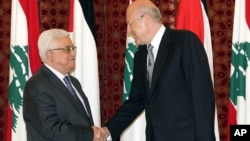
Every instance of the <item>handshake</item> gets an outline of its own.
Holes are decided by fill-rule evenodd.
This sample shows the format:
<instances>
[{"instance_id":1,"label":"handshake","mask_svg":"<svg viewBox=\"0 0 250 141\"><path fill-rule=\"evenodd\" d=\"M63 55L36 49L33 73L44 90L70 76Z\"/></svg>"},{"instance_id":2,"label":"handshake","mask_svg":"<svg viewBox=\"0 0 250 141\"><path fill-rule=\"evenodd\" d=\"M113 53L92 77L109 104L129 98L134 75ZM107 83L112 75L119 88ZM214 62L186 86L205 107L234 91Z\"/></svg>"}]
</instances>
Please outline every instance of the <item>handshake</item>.
<instances>
[{"instance_id":1,"label":"handshake","mask_svg":"<svg viewBox=\"0 0 250 141\"><path fill-rule=\"evenodd\" d=\"M112 141L110 133L107 127L102 127L92 126L92 128L94 132L94 136L93 141Z\"/></svg>"}]
</instances>

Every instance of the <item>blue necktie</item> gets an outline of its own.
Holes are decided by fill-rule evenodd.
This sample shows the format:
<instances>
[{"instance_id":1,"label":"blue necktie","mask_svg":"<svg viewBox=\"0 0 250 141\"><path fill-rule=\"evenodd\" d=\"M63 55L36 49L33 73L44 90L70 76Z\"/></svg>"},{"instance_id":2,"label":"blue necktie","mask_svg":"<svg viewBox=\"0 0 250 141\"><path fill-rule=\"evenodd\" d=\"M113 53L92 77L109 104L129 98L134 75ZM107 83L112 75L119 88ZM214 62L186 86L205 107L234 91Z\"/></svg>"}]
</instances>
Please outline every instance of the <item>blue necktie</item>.
<instances>
[{"instance_id":1,"label":"blue necktie","mask_svg":"<svg viewBox=\"0 0 250 141\"><path fill-rule=\"evenodd\" d=\"M88 114L86 107L85 108L85 104L82 103L76 94L75 90L74 90L70 81L70 78L67 76L66 75L63 79L66 84L67 89L69 90L72 95L76 100L76 101L80 103L84 109L84 110L89 117L89 112Z\"/></svg>"},{"instance_id":2,"label":"blue necktie","mask_svg":"<svg viewBox=\"0 0 250 141\"><path fill-rule=\"evenodd\" d=\"M74 89L73 88L71 84L68 76L65 76L63 79L66 84L67 89L68 89L73 96L75 98L79 100L76 94Z\"/></svg>"},{"instance_id":3,"label":"blue necktie","mask_svg":"<svg viewBox=\"0 0 250 141\"><path fill-rule=\"evenodd\" d=\"M149 88L151 88L151 84L153 72L154 64L154 56L152 51L153 49L153 47L150 43L147 48L148 52L148 56L147 69L148 76Z\"/></svg>"},{"instance_id":4,"label":"blue necktie","mask_svg":"<svg viewBox=\"0 0 250 141\"><path fill-rule=\"evenodd\" d=\"M85 103L82 103L78 96L77 96L75 91L74 88L73 88L68 76L65 76L63 79L66 84L66 85L68 89L72 95L76 100L78 102L81 104L84 110L89 117L89 114L86 108Z\"/></svg>"}]
</instances>

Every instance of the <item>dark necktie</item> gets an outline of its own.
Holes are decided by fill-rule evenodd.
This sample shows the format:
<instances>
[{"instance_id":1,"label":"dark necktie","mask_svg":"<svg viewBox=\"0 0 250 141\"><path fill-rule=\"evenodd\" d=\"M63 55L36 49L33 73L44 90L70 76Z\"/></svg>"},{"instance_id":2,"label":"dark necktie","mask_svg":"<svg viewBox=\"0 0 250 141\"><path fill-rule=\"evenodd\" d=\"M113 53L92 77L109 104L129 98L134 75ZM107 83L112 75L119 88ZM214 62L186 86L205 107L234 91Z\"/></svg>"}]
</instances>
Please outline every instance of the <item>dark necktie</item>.
<instances>
[{"instance_id":1,"label":"dark necktie","mask_svg":"<svg viewBox=\"0 0 250 141\"><path fill-rule=\"evenodd\" d=\"M87 111L84 104L82 103L76 94L75 90L73 88L68 76L65 76L63 79L66 84L66 86L72 95L76 100L78 102L82 105L85 111ZM88 115L88 112L87 113Z\"/></svg>"},{"instance_id":2,"label":"dark necktie","mask_svg":"<svg viewBox=\"0 0 250 141\"><path fill-rule=\"evenodd\" d=\"M148 62L147 67L148 77L149 87L151 87L152 76L153 72L154 64L154 56L152 50L153 50L153 46L150 44L149 44L147 49L148 51Z\"/></svg>"},{"instance_id":3,"label":"dark necktie","mask_svg":"<svg viewBox=\"0 0 250 141\"><path fill-rule=\"evenodd\" d=\"M68 76L65 76L63 79L66 84L67 87L70 92L77 102L81 104L83 108L83 109L86 113L89 117L89 112L88 114L85 104L86 103L82 103L78 96L77 96L75 91L70 81Z\"/></svg>"},{"instance_id":4,"label":"dark necktie","mask_svg":"<svg viewBox=\"0 0 250 141\"><path fill-rule=\"evenodd\" d=\"M74 98L79 100L76 94L74 89L73 88L71 84L68 76L65 76L63 79L66 84L67 89L68 89L73 96Z\"/></svg>"}]
</instances>

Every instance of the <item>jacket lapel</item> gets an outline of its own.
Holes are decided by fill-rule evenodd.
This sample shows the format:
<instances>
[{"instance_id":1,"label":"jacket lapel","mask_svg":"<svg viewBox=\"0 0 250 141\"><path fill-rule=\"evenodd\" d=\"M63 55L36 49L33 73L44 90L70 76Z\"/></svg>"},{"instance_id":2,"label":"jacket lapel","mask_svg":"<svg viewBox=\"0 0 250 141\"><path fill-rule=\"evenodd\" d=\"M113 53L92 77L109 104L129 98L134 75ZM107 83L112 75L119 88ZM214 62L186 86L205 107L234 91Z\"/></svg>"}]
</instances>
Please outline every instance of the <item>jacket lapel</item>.
<instances>
[{"instance_id":1,"label":"jacket lapel","mask_svg":"<svg viewBox=\"0 0 250 141\"><path fill-rule=\"evenodd\" d=\"M94 124L91 111L90 105L88 99L82 90L81 85L78 84L80 83L75 82L75 79L71 79L73 84L81 96L85 105L86 109L83 110L88 110L87 111L88 112L86 113L86 111L84 113L89 117L90 121L92 125ZM88 115L86 114L89 113L88 114Z\"/></svg>"},{"instance_id":2,"label":"jacket lapel","mask_svg":"<svg viewBox=\"0 0 250 141\"><path fill-rule=\"evenodd\" d=\"M84 114L88 117L87 113L86 112L83 108L84 108L82 104L78 102L74 102L76 101L74 98L63 83L57 76L46 67L43 64L43 68L42 70L46 73L47 77L49 83L63 95L69 99L72 103L80 112ZM73 84L77 89L79 91L77 87ZM81 93L80 91L79 93Z\"/></svg>"},{"instance_id":3,"label":"jacket lapel","mask_svg":"<svg viewBox=\"0 0 250 141\"><path fill-rule=\"evenodd\" d=\"M170 29L166 28L166 31L165 31L163 36L161 40L160 46L159 47L157 56L154 66L153 74L152 78L151 91L152 93L156 85L157 81L160 76L160 73L166 59L168 55L169 46L170 42Z\"/></svg>"}]
</instances>

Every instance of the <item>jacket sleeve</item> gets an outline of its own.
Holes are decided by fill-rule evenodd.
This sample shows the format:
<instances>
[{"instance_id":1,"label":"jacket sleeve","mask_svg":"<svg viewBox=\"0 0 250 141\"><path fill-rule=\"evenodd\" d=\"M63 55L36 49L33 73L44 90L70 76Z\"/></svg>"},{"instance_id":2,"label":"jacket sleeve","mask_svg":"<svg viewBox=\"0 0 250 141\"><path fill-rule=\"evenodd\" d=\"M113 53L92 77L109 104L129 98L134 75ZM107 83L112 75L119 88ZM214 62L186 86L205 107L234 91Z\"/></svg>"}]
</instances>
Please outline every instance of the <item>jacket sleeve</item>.
<instances>
[{"instance_id":1,"label":"jacket sleeve","mask_svg":"<svg viewBox=\"0 0 250 141\"><path fill-rule=\"evenodd\" d=\"M215 141L214 128L214 124L215 102L215 95L209 67L208 60L205 50L202 44L196 35L188 31L187 34L184 38L183 53L183 57L182 59L184 71L185 76L188 83L188 86L191 92L192 98L192 104L194 112L195 132L196 141Z\"/></svg>"},{"instance_id":2,"label":"jacket sleeve","mask_svg":"<svg viewBox=\"0 0 250 141\"><path fill-rule=\"evenodd\" d=\"M109 130L111 134L112 139L115 140L119 138L124 129L128 127L137 116L143 111L144 107L144 101L141 92L138 88L137 83L138 83L137 78L138 80L137 76L134 75L131 85L131 92L130 90L128 101L127 99L116 113L106 125ZM136 65L133 66L136 67ZM134 70L136 69L135 67Z\"/></svg>"}]
</instances>

